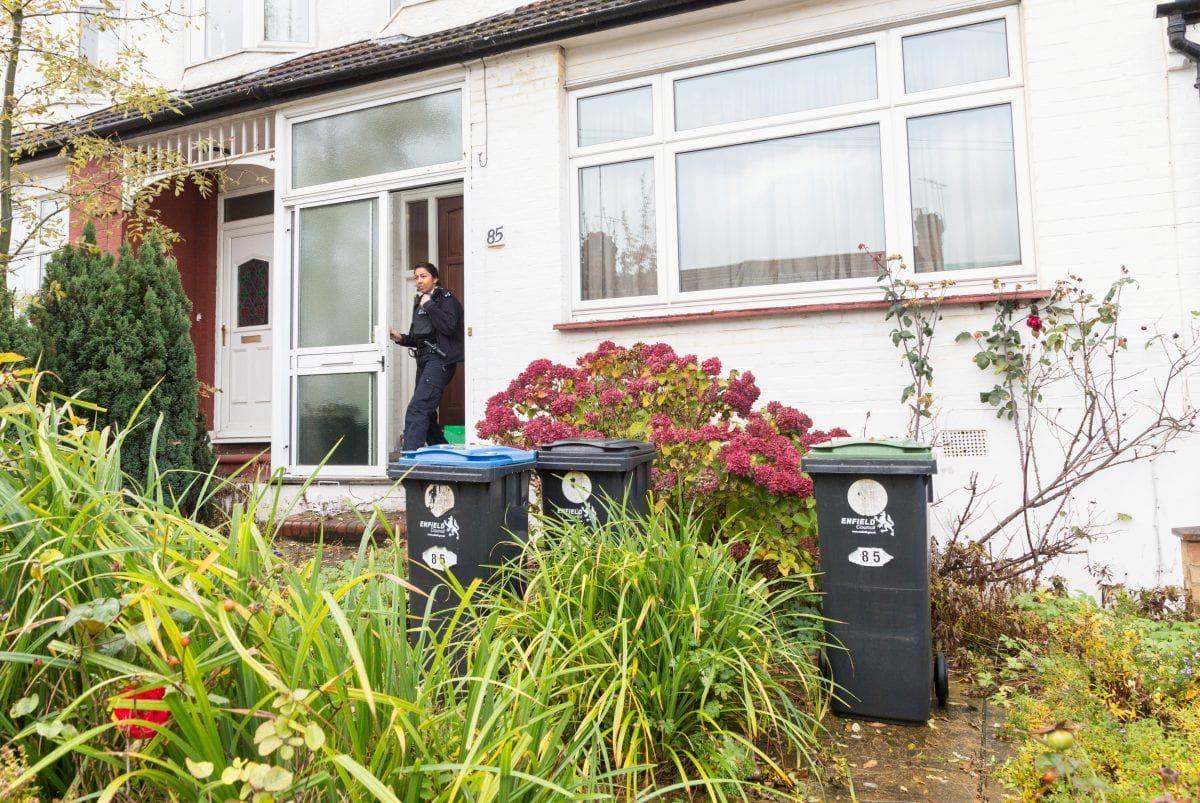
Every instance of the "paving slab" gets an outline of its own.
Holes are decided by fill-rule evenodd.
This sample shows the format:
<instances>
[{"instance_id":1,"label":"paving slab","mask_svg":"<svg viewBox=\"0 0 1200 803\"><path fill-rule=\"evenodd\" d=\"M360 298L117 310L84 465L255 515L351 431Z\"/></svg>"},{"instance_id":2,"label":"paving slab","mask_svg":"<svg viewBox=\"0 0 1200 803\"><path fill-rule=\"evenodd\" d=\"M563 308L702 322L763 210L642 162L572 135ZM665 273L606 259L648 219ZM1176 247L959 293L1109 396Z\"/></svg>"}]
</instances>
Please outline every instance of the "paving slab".
<instances>
[{"instance_id":1,"label":"paving slab","mask_svg":"<svg viewBox=\"0 0 1200 803\"><path fill-rule=\"evenodd\" d=\"M886 803L897 801L943 801L947 803L1002 800L1002 790L989 777L989 770L1012 755L1010 745L995 738L1004 712L982 698L965 696L968 687L952 681L948 708L937 711L926 725L903 725L827 716L824 723L828 730L827 743L835 762L844 762L846 778L831 780L817 800Z\"/></svg>"}]
</instances>

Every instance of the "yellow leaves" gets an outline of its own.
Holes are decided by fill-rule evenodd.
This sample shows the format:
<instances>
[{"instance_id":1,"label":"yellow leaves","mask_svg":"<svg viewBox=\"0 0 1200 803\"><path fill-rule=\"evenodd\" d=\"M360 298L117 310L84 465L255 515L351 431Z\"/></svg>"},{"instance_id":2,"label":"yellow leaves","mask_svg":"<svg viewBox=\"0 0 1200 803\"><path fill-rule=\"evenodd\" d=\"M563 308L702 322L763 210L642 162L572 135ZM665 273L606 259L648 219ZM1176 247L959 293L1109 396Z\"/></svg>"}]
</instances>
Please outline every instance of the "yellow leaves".
<instances>
[{"instance_id":1,"label":"yellow leaves","mask_svg":"<svg viewBox=\"0 0 1200 803\"><path fill-rule=\"evenodd\" d=\"M44 579L45 569L48 566L64 558L64 553L57 549L51 548L44 550L33 559L30 569L30 575L36 580L40 581Z\"/></svg>"},{"instance_id":2,"label":"yellow leaves","mask_svg":"<svg viewBox=\"0 0 1200 803\"><path fill-rule=\"evenodd\" d=\"M194 777L201 780L205 779L211 776L214 770L214 766L212 762L202 761L204 762L197 762L185 757L185 764L190 774Z\"/></svg>"}]
</instances>

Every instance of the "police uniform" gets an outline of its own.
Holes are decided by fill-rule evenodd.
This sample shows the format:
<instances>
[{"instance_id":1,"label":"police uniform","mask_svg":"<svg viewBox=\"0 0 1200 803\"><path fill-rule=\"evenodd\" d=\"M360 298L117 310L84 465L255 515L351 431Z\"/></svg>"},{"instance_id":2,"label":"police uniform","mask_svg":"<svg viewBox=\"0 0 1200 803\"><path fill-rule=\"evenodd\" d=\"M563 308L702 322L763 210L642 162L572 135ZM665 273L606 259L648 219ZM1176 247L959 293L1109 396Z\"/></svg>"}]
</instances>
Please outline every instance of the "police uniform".
<instances>
[{"instance_id":1,"label":"police uniform","mask_svg":"<svg viewBox=\"0 0 1200 803\"><path fill-rule=\"evenodd\" d=\"M417 362L417 374L413 395L406 410L402 449L408 451L429 444L441 444L447 442L438 419L438 409L442 394L456 372L457 364L463 360L463 317L462 306L449 290L438 286L432 290L428 303L421 305L419 295L414 302L412 321L409 332L400 336L400 344L409 347Z\"/></svg>"}]
</instances>

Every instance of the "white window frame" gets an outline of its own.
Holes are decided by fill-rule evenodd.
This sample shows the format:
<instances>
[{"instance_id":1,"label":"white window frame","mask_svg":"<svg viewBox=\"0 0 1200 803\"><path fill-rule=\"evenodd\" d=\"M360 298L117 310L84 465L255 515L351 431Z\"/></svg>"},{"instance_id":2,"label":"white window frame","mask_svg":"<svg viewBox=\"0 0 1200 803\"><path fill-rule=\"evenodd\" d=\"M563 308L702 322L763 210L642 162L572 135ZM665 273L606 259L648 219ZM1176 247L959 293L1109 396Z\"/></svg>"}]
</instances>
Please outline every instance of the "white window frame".
<instances>
[{"instance_id":1,"label":"white window frame","mask_svg":"<svg viewBox=\"0 0 1200 803\"><path fill-rule=\"evenodd\" d=\"M292 42L270 40L266 39L266 0L246 0L242 4L242 35L240 46L228 51L210 56L206 55L206 0L192 0L191 12L199 24L191 24L189 41L191 57L188 63L195 65L217 61L246 51L271 52L291 52L314 48L317 41L317 0L308 0L309 14L308 38L304 41Z\"/></svg>"},{"instance_id":2,"label":"white window frame","mask_svg":"<svg viewBox=\"0 0 1200 803\"><path fill-rule=\"evenodd\" d=\"M24 199L16 198L13 205L29 204L36 208L40 223L38 234L26 244L26 248L13 256L11 270L22 271L32 269L36 276L36 281L32 283L33 294L37 294L45 277L45 271L50 259L57 250L67 243L69 222L68 207L65 199L61 194L46 192ZM15 216L14 221L14 235L25 237L25 227ZM42 206L46 203L53 203L57 207L54 213L46 217L42 218ZM10 281L9 290L13 289ZM22 285L26 283L22 278Z\"/></svg>"},{"instance_id":3,"label":"white window frame","mask_svg":"<svg viewBox=\"0 0 1200 803\"><path fill-rule=\"evenodd\" d=\"M1004 104L1011 106L1021 262L1007 266L913 274L918 281L953 280L952 293L968 293L990 288L994 280L1036 282L1032 210L1019 7L1009 6L830 40L573 89L567 93L569 130L568 161L570 204L572 319L581 320L611 317L615 313L642 315L876 299L879 291L874 277L828 280L685 292L679 290L676 158L680 153L874 124L880 128L885 243L867 243L868 248L901 254L909 267L914 265L907 125L909 118ZM877 99L683 131L674 131L674 80L682 79L865 45L875 45ZM658 275L658 293L630 298L583 300L580 252L580 169L635 160L654 158ZM1008 77L911 93L904 93L902 38L1000 19L1005 21L1009 69ZM584 147L578 146L578 99L645 85L653 86L655 136Z\"/></svg>"},{"instance_id":4,"label":"white window frame","mask_svg":"<svg viewBox=\"0 0 1200 803\"><path fill-rule=\"evenodd\" d=\"M470 117L468 103L468 88L462 80L449 83L438 83L393 94L374 95L357 101L330 104L300 113L286 114L284 118L284 134L287 144L287 161L281 163L280 172L284 174L283 182L277 182L285 188L284 195L288 203L314 197L339 197L368 186L375 187L392 186L396 189L428 183L436 183L436 177L446 174L462 175L465 170L470 139ZM415 168L393 171L297 188L293 186L291 155L292 132L296 125L311 121L398 103L459 90L463 105L461 117L461 140L463 155L459 160Z\"/></svg>"}]
</instances>

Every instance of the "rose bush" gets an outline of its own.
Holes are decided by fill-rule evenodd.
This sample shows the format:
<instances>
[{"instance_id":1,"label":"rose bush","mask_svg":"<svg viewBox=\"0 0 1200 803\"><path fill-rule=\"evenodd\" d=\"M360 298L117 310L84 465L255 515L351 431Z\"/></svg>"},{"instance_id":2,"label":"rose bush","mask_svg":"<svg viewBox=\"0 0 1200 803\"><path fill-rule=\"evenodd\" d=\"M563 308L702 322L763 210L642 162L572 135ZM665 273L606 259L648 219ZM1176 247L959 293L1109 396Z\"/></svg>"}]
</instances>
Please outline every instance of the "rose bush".
<instances>
[{"instance_id":1,"label":"rose bush","mask_svg":"<svg viewBox=\"0 0 1200 803\"><path fill-rule=\"evenodd\" d=\"M543 359L535 360L487 403L484 419L476 425L479 437L526 449L569 437L621 437L652 441L659 449L650 480L660 506L673 501L694 511L723 532L757 544L756 558L774 562L784 574L812 567L816 522L811 480L800 471L800 458L811 445L847 433L839 428L825 432L813 429L812 418L794 408L773 401L755 410L760 391L751 372L732 370L725 374L720 359L677 354L667 343L638 343L626 348L606 340L571 367Z\"/></svg>"}]
</instances>

